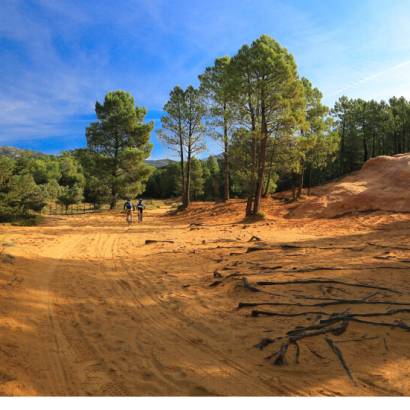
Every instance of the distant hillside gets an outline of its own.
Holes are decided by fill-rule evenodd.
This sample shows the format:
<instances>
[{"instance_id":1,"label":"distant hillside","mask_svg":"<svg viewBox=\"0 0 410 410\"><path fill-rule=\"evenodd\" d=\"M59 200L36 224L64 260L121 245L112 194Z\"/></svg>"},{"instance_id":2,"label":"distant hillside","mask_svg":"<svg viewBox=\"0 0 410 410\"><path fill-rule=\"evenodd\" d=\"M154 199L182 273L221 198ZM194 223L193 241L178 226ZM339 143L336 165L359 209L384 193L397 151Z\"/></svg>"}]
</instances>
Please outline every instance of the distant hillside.
<instances>
[{"instance_id":1,"label":"distant hillside","mask_svg":"<svg viewBox=\"0 0 410 410\"><path fill-rule=\"evenodd\" d=\"M40 152L12 147L6 146L0 146L0 156L7 156L13 158L18 158L22 156L41 157L47 155Z\"/></svg>"},{"instance_id":2,"label":"distant hillside","mask_svg":"<svg viewBox=\"0 0 410 410\"><path fill-rule=\"evenodd\" d=\"M159 160L146 160L145 163L152 166L156 168L160 168L164 167L173 162L175 162L175 161L167 159L161 159Z\"/></svg>"},{"instance_id":3,"label":"distant hillside","mask_svg":"<svg viewBox=\"0 0 410 410\"><path fill-rule=\"evenodd\" d=\"M35 151L13 147L7 146L0 146L0 156L6 156L14 158L18 158L22 156L30 157L41 157L50 156L50 155ZM171 163L176 161L168 159L160 159L158 160L145 160L145 163L156 168L161 168L166 166ZM216 159L222 156L215 155Z\"/></svg>"}]
</instances>

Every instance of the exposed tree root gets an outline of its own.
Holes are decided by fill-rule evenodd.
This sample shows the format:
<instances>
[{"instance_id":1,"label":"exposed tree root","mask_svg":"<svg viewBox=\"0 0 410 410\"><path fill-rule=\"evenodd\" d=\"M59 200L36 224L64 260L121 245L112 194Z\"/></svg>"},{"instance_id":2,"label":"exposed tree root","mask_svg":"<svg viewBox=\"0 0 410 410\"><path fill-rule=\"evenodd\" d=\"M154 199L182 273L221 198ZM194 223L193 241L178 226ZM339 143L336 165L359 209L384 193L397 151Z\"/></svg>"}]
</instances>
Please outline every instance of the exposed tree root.
<instances>
[{"instance_id":1,"label":"exposed tree root","mask_svg":"<svg viewBox=\"0 0 410 410\"><path fill-rule=\"evenodd\" d=\"M211 243L237 243L242 241L235 239L224 239L220 238L222 239L210 240L204 240L203 239L202 244Z\"/></svg>"},{"instance_id":2,"label":"exposed tree root","mask_svg":"<svg viewBox=\"0 0 410 410\"><path fill-rule=\"evenodd\" d=\"M385 336L383 339L385 351L388 351L389 350Z\"/></svg>"},{"instance_id":3,"label":"exposed tree root","mask_svg":"<svg viewBox=\"0 0 410 410\"><path fill-rule=\"evenodd\" d=\"M273 249L273 248L265 246L252 246L247 248L246 253L249 253L257 251L269 250Z\"/></svg>"},{"instance_id":4,"label":"exposed tree root","mask_svg":"<svg viewBox=\"0 0 410 410\"><path fill-rule=\"evenodd\" d=\"M322 300L326 302L309 305L312 306L316 306L323 307L335 305L348 304L356 304L356 305L360 304L373 305L373 304L378 305L393 305L406 306L410 306L410 302L385 301L378 301L368 300L369 296L370 297L374 295L370 295L363 299L342 299L327 297L311 297L300 295L295 298L302 298L308 300Z\"/></svg>"},{"instance_id":5,"label":"exposed tree root","mask_svg":"<svg viewBox=\"0 0 410 410\"><path fill-rule=\"evenodd\" d=\"M277 337L273 339L269 338L265 338L263 339L258 343L253 347L255 347L261 350L262 350L267 346L274 343L279 340L283 339L283 337Z\"/></svg>"},{"instance_id":6,"label":"exposed tree root","mask_svg":"<svg viewBox=\"0 0 410 410\"><path fill-rule=\"evenodd\" d=\"M216 278L221 278L224 276L220 273L221 272L217 270L215 271L214 272L213 277Z\"/></svg>"},{"instance_id":7,"label":"exposed tree root","mask_svg":"<svg viewBox=\"0 0 410 410\"><path fill-rule=\"evenodd\" d=\"M325 337L325 339L331 349L335 354L337 357L343 368L346 372L351 381L354 382L354 380L351 372L344 359L342 352L332 339Z\"/></svg>"},{"instance_id":8,"label":"exposed tree root","mask_svg":"<svg viewBox=\"0 0 410 410\"><path fill-rule=\"evenodd\" d=\"M257 236L253 235L248 241L248 242L261 241L261 238Z\"/></svg>"},{"instance_id":9,"label":"exposed tree root","mask_svg":"<svg viewBox=\"0 0 410 410\"><path fill-rule=\"evenodd\" d=\"M238 308L248 307L265 306L284 306L307 307L324 307L340 305L391 305L406 306L410 306L410 303L389 301L376 301L360 300L352 299L354 300L336 299L330 299L330 302L326 302L309 304L299 303L277 302L239 302ZM307 299L322 300L322 298L309 298ZM324 301L327 298L323 298Z\"/></svg>"},{"instance_id":10,"label":"exposed tree root","mask_svg":"<svg viewBox=\"0 0 410 410\"><path fill-rule=\"evenodd\" d=\"M293 344L294 344L296 349L295 356L295 363L298 364L299 364L300 350L299 344L298 344L296 340Z\"/></svg>"},{"instance_id":11,"label":"exposed tree root","mask_svg":"<svg viewBox=\"0 0 410 410\"><path fill-rule=\"evenodd\" d=\"M322 360L326 358L324 357L317 352L308 345L307 346L308 350L314 355L320 359L322 359Z\"/></svg>"},{"instance_id":12,"label":"exposed tree root","mask_svg":"<svg viewBox=\"0 0 410 410\"><path fill-rule=\"evenodd\" d=\"M304 244L306 245L287 243L283 243L285 244L280 244L279 247L283 249L294 249L292 248L302 249L306 248L307 249L331 249L329 250L336 249L360 251L362 250L366 247L362 246L331 246L333 245L323 246L312 245Z\"/></svg>"},{"instance_id":13,"label":"exposed tree root","mask_svg":"<svg viewBox=\"0 0 410 410\"><path fill-rule=\"evenodd\" d=\"M149 239L145 240L145 242L146 246L147 245L149 244L160 243L174 243L174 241L172 240L153 240Z\"/></svg>"},{"instance_id":14,"label":"exposed tree root","mask_svg":"<svg viewBox=\"0 0 410 410\"><path fill-rule=\"evenodd\" d=\"M392 309L382 312L356 313L343 313L343 314L332 312L334 313L330 313L319 311L314 311L291 313L274 312L270 311L258 310L252 310L251 315L253 317L264 316L287 317L296 317L301 316L316 315L329 316L329 319L324 319L319 322L324 323L333 323L339 320L353 320L358 317L371 317L390 316L395 315L401 313L410 313L410 309L406 308L402 309ZM401 328L406 329L406 324L402 324ZM375 324L375 322L370 322Z\"/></svg>"},{"instance_id":15,"label":"exposed tree root","mask_svg":"<svg viewBox=\"0 0 410 410\"><path fill-rule=\"evenodd\" d=\"M392 315L404 311L399 309L376 313L354 314L348 313L336 314L332 314L323 313L326 315L330 315L330 319L320 320L319 323L303 327L298 327L287 332L286 336L282 336L274 338L264 338L254 346L262 350L268 346L284 339L278 350L265 358L273 361L274 365L284 365L287 353L290 345L295 345L296 352L295 357L296 363L299 363L300 349L298 342L304 338L331 334L338 336L344 333L351 321L374 326L382 326L394 328L399 328L410 332L410 326L402 322L387 323L385 322L376 322L363 320L356 318L359 316L379 316ZM326 342L337 357L341 365L346 372L350 379L354 382L352 373L345 361L341 350L332 339L325 337ZM373 337L364 337L357 339L350 339L339 341L343 343L355 341L372 340L378 338L378 336ZM321 359L324 357L319 354L308 346L308 349L316 356ZM295 316L299 314L275 314L275 312L269 312L275 315L291 315ZM305 312L304 314L315 314L319 312ZM384 339L385 349L388 349L385 337ZM410 309L403 309L408 313Z\"/></svg>"},{"instance_id":16,"label":"exposed tree root","mask_svg":"<svg viewBox=\"0 0 410 410\"><path fill-rule=\"evenodd\" d=\"M273 359L273 364L278 365L284 365L286 354L290 345L295 344L304 338L327 334L339 335L345 332L349 322L341 322L336 324L326 325L319 325L302 328L297 328L287 333L286 339L280 346L278 351L265 358L268 359ZM273 343L280 339L277 338L273 339L265 339L262 347L258 347L262 349ZM297 345L296 350L297 360L299 360L300 349ZM262 341L259 345L261 345Z\"/></svg>"},{"instance_id":17,"label":"exposed tree root","mask_svg":"<svg viewBox=\"0 0 410 410\"><path fill-rule=\"evenodd\" d=\"M233 273L226 275L225 278L226 279L233 277L250 276L260 276L265 274L269 274L271 272L263 273L264 274L258 273L247 273L233 272ZM278 269L282 267L283 266L279 265L278 266L270 268L269 269L273 270Z\"/></svg>"},{"instance_id":18,"label":"exposed tree root","mask_svg":"<svg viewBox=\"0 0 410 410\"><path fill-rule=\"evenodd\" d=\"M392 289L384 287L376 286L367 284L346 282L338 280L326 279L308 279L304 280L284 281L259 281L255 284L263 286L282 285L286 285L309 284L324 284L328 283L331 284L336 284L355 287L360 287L365 288L382 290L387 291L392 293L401 294L399 291Z\"/></svg>"},{"instance_id":19,"label":"exposed tree root","mask_svg":"<svg viewBox=\"0 0 410 410\"><path fill-rule=\"evenodd\" d=\"M284 273L304 272L327 271L343 271L350 270L348 271L369 270L387 269L404 270L409 270L409 266L404 266L392 265L384 264L386 265L370 266L359 266L355 265L351 266L343 266L339 267L331 266L323 266L311 267L299 268L293 267L295 268L289 269L277 270L277 272Z\"/></svg>"},{"instance_id":20,"label":"exposed tree root","mask_svg":"<svg viewBox=\"0 0 410 410\"><path fill-rule=\"evenodd\" d=\"M380 326L392 328L398 328L406 331L410 331L410 326L400 321L394 322L396 323L376 322L363 320L352 317L353 318L348 318L347 320L370 325L376 326Z\"/></svg>"},{"instance_id":21,"label":"exposed tree root","mask_svg":"<svg viewBox=\"0 0 410 410\"><path fill-rule=\"evenodd\" d=\"M249 283L246 277L243 277L242 280L243 286L244 288L253 292L261 292L263 291L259 289L249 284Z\"/></svg>"},{"instance_id":22,"label":"exposed tree root","mask_svg":"<svg viewBox=\"0 0 410 410\"><path fill-rule=\"evenodd\" d=\"M330 315L319 311L298 312L296 313L288 313L274 312L259 310L252 310L251 312L251 316L254 317L265 316L286 317L297 317L301 316L318 315Z\"/></svg>"},{"instance_id":23,"label":"exposed tree root","mask_svg":"<svg viewBox=\"0 0 410 410\"><path fill-rule=\"evenodd\" d=\"M356 342L372 340L380 339L380 337L378 336L369 337L363 336L364 337L352 339L340 340L337 341L338 344L343 343Z\"/></svg>"},{"instance_id":24,"label":"exposed tree root","mask_svg":"<svg viewBox=\"0 0 410 410\"><path fill-rule=\"evenodd\" d=\"M373 242L367 242L367 245L383 248L394 249L406 250L410 250L410 247L408 246L399 245L389 244L381 244Z\"/></svg>"}]
</instances>

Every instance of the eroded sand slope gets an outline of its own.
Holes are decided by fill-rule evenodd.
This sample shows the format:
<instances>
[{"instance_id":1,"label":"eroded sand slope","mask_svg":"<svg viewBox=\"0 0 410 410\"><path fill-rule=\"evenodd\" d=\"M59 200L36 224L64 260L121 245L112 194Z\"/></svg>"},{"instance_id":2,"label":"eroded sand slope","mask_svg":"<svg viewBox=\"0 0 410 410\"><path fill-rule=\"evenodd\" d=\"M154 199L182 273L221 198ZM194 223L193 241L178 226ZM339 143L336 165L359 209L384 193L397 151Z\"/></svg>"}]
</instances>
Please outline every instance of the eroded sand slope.
<instances>
[{"instance_id":1,"label":"eroded sand slope","mask_svg":"<svg viewBox=\"0 0 410 410\"><path fill-rule=\"evenodd\" d=\"M280 349L281 340L268 345L263 350L253 347L264 339L274 339L299 326L313 325L333 312L378 313L394 307L410 308L410 217L405 214L376 214L331 220L286 220L286 206L273 201L265 202L266 221L251 223L241 220L244 204L236 201L228 205L193 204L192 210L182 215L166 216L166 208L148 212L144 224L126 228L121 214L89 215L50 219L41 227L0 227L0 395L397 395L410 393L410 369L409 332L401 329L350 322L344 333L309 337L299 342L300 353L296 361L296 345L289 346L284 365L277 366L265 358ZM372 304L345 304L313 308L295 305L321 302L316 298L403 302L400 306ZM259 281L292 281L301 279L328 279L395 290L401 292L331 283L260 285ZM391 316L369 317L373 321L410 324L410 314L402 311ZM351 372L351 381L324 337L336 342ZM250 315L253 309L293 315L314 310L319 312L298 316L280 316ZM237 308L240 302L279 304ZM144 243L147 239L172 242ZM299 247L283 246L290 243Z\"/></svg>"},{"instance_id":2,"label":"eroded sand slope","mask_svg":"<svg viewBox=\"0 0 410 410\"><path fill-rule=\"evenodd\" d=\"M300 217L312 216L330 218L354 212L359 212L380 210L398 212L410 212L410 153L391 156L381 156L370 159L363 166L361 170L337 182L331 183L314 190L317 197L312 198L293 210L291 216Z\"/></svg>"}]
</instances>

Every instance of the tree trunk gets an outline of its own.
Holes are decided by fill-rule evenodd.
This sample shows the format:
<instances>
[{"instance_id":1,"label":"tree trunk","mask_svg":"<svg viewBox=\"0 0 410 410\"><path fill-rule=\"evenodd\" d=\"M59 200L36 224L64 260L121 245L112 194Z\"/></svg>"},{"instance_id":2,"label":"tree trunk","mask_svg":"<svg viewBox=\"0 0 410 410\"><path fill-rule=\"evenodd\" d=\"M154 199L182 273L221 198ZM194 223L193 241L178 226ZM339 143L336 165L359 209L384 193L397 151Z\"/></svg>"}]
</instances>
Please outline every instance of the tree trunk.
<instances>
[{"instance_id":1,"label":"tree trunk","mask_svg":"<svg viewBox=\"0 0 410 410\"><path fill-rule=\"evenodd\" d=\"M252 131L252 144L251 148L252 152L251 163L252 168L248 196L246 210L246 216L251 216L253 213L254 195L255 191L256 179L256 153L257 149L256 132L256 124L253 118Z\"/></svg>"},{"instance_id":2,"label":"tree trunk","mask_svg":"<svg viewBox=\"0 0 410 410\"><path fill-rule=\"evenodd\" d=\"M302 167L302 171L300 175L299 176L299 181L297 195L297 199L299 199L302 195L303 191L304 177L304 170Z\"/></svg>"},{"instance_id":3,"label":"tree trunk","mask_svg":"<svg viewBox=\"0 0 410 410\"><path fill-rule=\"evenodd\" d=\"M342 176L343 174L344 168L343 166L344 156L345 132L345 119L343 119L342 124L342 129L340 145L339 160L339 176Z\"/></svg>"},{"instance_id":4,"label":"tree trunk","mask_svg":"<svg viewBox=\"0 0 410 410\"><path fill-rule=\"evenodd\" d=\"M261 124L262 138L260 146L259 155L258 173L257 178L255 194L255 198L253 212L254 215L260 212L261 206L261 201L263 186L265 170L266 160L266 152L268 137L265 108L263 91L261 94Z\"/></svg>"},{"instance_id":5,"label":"tree trunk","mask_svg":"<svg viewBox=\"0 0 410 410\"><path fill-rule=\"evenodd\" d=\"M110 209L115 209L116 207L118 196L117 185L116 180L118 169L118 161L119 147L118 138L116 138L115 141L114 161L114 165L112 170L112 174L113 180L111 186L111 196Z\"/></svg>"},{"instance_id":6,"label":"tree trunk","mask_svg":"<svg viewBox=\"0 0 410 410\"><path fill-rule=\"evenodd\" d=\"M114 209L116 208L118 196L116 184L114 181L111 186L111 196L110 209ZM115 178L114 174L113 177Z\"/></svg>"},{"instance_id":7,"label":"tree trunk","mask_svg":"<svg viewBox=\"0 0 410 410\"><path fill-rule=\"evenodd\" d=\"M228 132L227 127L226 120L224 120L225 124L224 125L224 201L227 202L230 198L229 176L229 163L228 142Z\"/></svg>"},{"instance_id":8,"label":"tree trunk","mask_svg":"<svg viewBox=\"0 0 410 410\"><path fill-rule=\"evenodd\" d=\"M266 161L266 153L267 137L266 133L261 142L260 148L260 152L258 172L256 186L255 195L255 199L253 213L256 214L260 212L261 206L261 201L263 186L265 169Z\"/></svg>"},{"instance_id":9,"label":"tree trunk","mask_svg":"<svg viewBox=\"0 0 410 410\"><path fill-rule=\"evenodd\" d=\"M399 146L398 142L397 133L395 130L393 134L394 146L394 154L400 153L399 152Z\"/></svg>"},{"instance_id":10,"label":"tree trunk","mask_svg":"<svg viewBox=\"0 0 410 410\"><path fill-rule=\"evenodd\" d=\"M294 200L298 199L296 197L296 175L294 174L292 174L292 199Z\"/></svg>"},{"instance_id":11,"label":"tree trunk","mask_svg":"<svg viewBox=\"0 0 410 410\"><path fill-rule=\"evenodd\" d=\"M191 174L191 147L189 144L188 149L187 157L186 172L186 180L185 182L186 184L184 208L188 208L190 204L190 194Z\"/></svg>"},{"instance_id":12,"label":"tree trunk","mask_svg":"<svg viewBox=\"0 0 410 410\"><path fill-rule=\"evenodd\" d=\"M180 159L180 163L181 181L181 185L182 199L183 207L186 207L186 199L185 197L186 191L185 187L186 183L185 179L184 160L183 141L183 137L181 119L179 119L179 126L178 124L179 130L178 129L179 135L179 139Z\"/></svg>"},{"instance_id":13,"label":"tree trunk","mask_svg":"<svg viewBox=\"0 0 410 410\"><path fill-rule=\"evenodd\" d=\"M364 133L363 135L363 143L364 156L363 158L365 163L368 159L368 151L366 138Z\"/></svg>"},{"instance_id":14,"label":"tree trunk","mask_svg":"<svg viewBox=\"0 0 410 410\"><path fill-rule=\"evenodd\" d=\"M272 173L274 154L274 148L272 147L271 153L269 161L269 168L268 175L266 180L265 189L262 196L265 197L267 197L269 191L271 176L272 178Z\"/></svg>"},{"instance_id":15,"label":"tree trunk","mask_svg":"<svg viewBox=\"0 0 410 410\"><path fill-rule=\"evenodd\" d=\"M312 166L309 166L308 171L308 188L307 195L310 196L311 194L311 188L312 182L311 184L312 174Z\"/></svg>"}]
</instances>

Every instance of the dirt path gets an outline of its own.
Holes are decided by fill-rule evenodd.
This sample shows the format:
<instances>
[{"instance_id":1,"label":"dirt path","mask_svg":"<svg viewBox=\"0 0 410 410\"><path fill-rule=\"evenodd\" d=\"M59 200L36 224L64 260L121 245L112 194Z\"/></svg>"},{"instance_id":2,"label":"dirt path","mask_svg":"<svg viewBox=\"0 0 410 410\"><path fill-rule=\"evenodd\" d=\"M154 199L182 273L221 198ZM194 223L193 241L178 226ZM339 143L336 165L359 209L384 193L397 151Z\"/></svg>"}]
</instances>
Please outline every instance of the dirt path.
<instances>
[{"instance_id":1,"label":"dirt path","mask_svg":"<svg viewBox=\"0 0 410 410\"><path fill-rule=\"evenodd\" d=\"M207 226L193 226L181 219L164 218L162 209L150 213L143 224L125 228L121 215L113 214L79 216L52 220L45 226L32 228L0 227L3 259L0 266L0 395L279 395L302 394L397 394L408 392L408 385L399 387L398 381L409 373L408 355L396 355L376 364L373 370L363 368L364 380L353 386L338 365L328 358L319 365L326 369L326 374L318 370L318 364L311 360L301 364L278 368L265 361L266 352L260 352L252 347L271 326L272 319L255 320L236 308L238 300L249 299L248 294L235 283L210 288L213 272L218 269L231 269L242 264L241 272L252 273L252 263L260 263L261 253L246 254L250 235L260 235L272 242L318 240L318 234L308 232L297 226L273 230L269 225L234 225L224 222ZM392 331L398 352L408 342ZM271 264L277 256L271 254L263 260ZM170 242L144 243L147 239ZM286 323L282 320L277 325L280 330Z\"/></svg>"}]
</instances>

